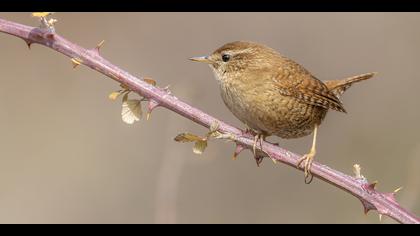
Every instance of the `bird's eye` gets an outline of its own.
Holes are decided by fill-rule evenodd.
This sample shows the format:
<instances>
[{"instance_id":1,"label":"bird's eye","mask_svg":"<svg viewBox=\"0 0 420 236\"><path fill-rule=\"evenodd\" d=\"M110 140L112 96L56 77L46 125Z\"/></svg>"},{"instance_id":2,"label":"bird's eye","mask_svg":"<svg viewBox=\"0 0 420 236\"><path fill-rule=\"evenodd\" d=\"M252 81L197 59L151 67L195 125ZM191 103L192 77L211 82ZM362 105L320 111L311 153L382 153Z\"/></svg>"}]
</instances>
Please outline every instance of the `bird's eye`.
<instances>
[{"instance_id":1,"label":"bird's eye","mask_svg":"<svg viewBox=\"0 0 420 236\"><path fill-rule=\"evenodd\" d=\"M230 60L230 55L226 54L223 54L222 57L223 62L226 62Z\"/></svg>"}]
</instances>

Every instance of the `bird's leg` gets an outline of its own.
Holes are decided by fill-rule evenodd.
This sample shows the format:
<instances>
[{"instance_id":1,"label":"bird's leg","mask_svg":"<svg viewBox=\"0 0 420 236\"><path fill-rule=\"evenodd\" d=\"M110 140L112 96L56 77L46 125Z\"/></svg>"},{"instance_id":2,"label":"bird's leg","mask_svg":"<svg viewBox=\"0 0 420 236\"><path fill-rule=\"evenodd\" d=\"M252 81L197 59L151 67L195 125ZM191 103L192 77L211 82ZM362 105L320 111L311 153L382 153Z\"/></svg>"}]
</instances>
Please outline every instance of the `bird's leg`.
<instances>
[{"instance_id":1,"label":"bird's leg","mask_svg":"<svg viewBox=\"0 0 420 236\"><path fill-rule=\"evenodd\" d=\"M256 147L259 140L261 140L261 135L263 134L259 133L255 135L253 145L253 153L255 157L256 154Z\"/></svg>"},{"instance_id":2,"label":"bird's leg","mask_svg":"<svg viewBox=\"0 0 420 236\"><path fill-rule=\"evenodd\" d=\"M262 161L264 157L264 155L260 154L258 154L256 148L258 143L258 141L262 152L264 152L262 149L262 143L268 135L263 131L257 131L251 128L246 124L245 123L246 127L245 131L242 132L243 135L250 135L254 136L253 149L253 154L256 161L257 166L259 166ZM273 143L273 145L277 145L279 144Z\"/></svg>"},{"instance_id":3,"label":"bird's leg","mask_svg":"<svg viewBox=\"0 0 420 236\"><path fill-rule=\"evenodd\" d=\"M316 153L316 142L318 125L316 125L314 129L314 132L312 145L311 149L309 153L304 155L303 157L298 160L297 164L297 168L299 168L303 161L304 163L304 167L305 183L308 184L312 182L313 177L310 171L313 160Z\"/></svg>"},{"instance_id":4,"label":"bird's leg","mask_svg":"<svg viewBox=\"0 0 420 236\"><path fill-rule=\"evenodd\" d=\"M254 138L253 149L254 158L255 158L257 166L259 167L259 166L262 161L264 157L263 155L257 154L256 147L259 140L260 147L262 152L263 152L262 147L262 142L265 141L265 137L266 137L264 133L262 132L260 132L256 134Z\"/></svg>"}]
</instances>

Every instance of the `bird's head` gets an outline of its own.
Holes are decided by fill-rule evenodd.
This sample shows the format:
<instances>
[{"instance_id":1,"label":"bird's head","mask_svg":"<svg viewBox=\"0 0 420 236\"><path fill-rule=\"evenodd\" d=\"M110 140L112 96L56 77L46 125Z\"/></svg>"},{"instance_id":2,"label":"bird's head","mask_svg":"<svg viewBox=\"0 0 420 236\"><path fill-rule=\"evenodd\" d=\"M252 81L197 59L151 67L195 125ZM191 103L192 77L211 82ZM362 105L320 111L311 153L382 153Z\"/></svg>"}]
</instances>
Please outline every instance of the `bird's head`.
<instances>
[{"instance_id":1,"label":"bird's head","mask_svg":"<svg viewBox=\"0 0 420 236\"><path fill-rule=\"evenodd\" d=\"M193 61L207 63L214 71L217 79L221 81L227 78L236 77L247 71L256 71L267 68L270 68L275 60L281 56L273 49L263 45L251 42L241 41L236 41L234 42L228 43L217 49L211 54L207 56L189 58Z\"/></svg>"}]
</instances>

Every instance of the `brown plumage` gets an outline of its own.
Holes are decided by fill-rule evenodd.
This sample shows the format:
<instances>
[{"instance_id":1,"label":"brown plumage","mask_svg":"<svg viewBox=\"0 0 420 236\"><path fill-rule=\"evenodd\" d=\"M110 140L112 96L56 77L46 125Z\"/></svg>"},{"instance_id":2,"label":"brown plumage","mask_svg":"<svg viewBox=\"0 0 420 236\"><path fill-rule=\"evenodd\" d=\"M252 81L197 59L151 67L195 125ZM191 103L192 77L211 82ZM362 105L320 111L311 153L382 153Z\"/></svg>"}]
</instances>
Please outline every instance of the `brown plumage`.
<instances>
[{"instance_id":1,"label":"brown plumage","mask_svg":"<svg viewBox=\"0 0 420 236\"><path fill-rule=\"evenodd\" d=\"M239 41L226 44L215 51L210 56L194 58L190 60L208 63L213 70L220 87L222 97L225 104L235 116L260 135L256 138L274 135L284 138L299 138L310 134L315 130L313 146L310 153L304 156L301 161L305 161L305 176L309 175L309 170L315 151L316 130L321 123L329 109L342 112L346 111L339 97L353 84L372 77L374 73L365 74L342 80L333 80L323 82L315 77L303 67L295 62L281 55L273 49L263 45L250 42Z\"/></svg>"}]
</instances>

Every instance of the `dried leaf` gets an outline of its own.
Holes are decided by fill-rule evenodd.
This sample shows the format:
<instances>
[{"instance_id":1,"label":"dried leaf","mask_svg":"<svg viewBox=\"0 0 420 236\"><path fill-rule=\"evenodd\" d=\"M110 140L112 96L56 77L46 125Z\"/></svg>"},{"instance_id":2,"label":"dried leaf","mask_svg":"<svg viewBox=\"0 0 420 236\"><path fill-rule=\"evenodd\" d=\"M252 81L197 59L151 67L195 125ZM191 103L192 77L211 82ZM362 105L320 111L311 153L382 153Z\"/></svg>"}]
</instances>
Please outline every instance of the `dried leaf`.
<instances>
[{"instance_id":1,"label":"dried leaf","mask_svg":"<svg viewBox=\"0 0 420 236\"><path fill-rule=\"evenodd\" d=\"M126 95L125 93L122 99L122 101L123 103L127 101L128 99L128 94L130 93L126 93Z\"/></svg>"},{"instance_id":2,"label":"dried leaf","mask_svg":"<svg viewBox=\"0 0 420 236\"><path fill-rule=\"evenodd\" d=\"M116 91L112 92L111 94L109 94L108 98L111 100L115 100L121 95L121 91Z\"/></svg>"},{"instance_id":3,"label":"dried leaf","mask_svg":"<svg viewBox=\"0 0 420 236\"><path fill-rule=\"evenodd\" d=\"M207 146L207 141L205 140L198 140L200 141L196 141L194 146L193 148L193 152L196 154L202 154L206 148Z\"/></svg>"},{"instance_id":4,"label":"dried leaf","mask_svg":"<svg viewBox=\"0 0 420 236\"><path fill-rule=\"evenodd\" d=\"M33 12L32 15L33 17L37 17L41 18L42 17L46 17L54 13L52 12Z\"/></svg>"},{"instance_id":5,"label":"dried leaf","mask_svg":"<svg viewBox=\"0 0 420 236\"><path fill-rule=\"evenodd\" d=\"M175 141L180 142L190 142L205 141L206 139L202 137L193 134L187 133L182 133L178 135L174 138Z\"/></svg>"},{"instance_id":6,"label":"dried leaf","mask_svg":"<svg viewBox=\"0 0 420 236\"><path fill-rule=\"evenodd\" d=\"M157 82L154 80L148 77L144 77L143 80L147 83L151 85L156 86Z\"/></svg>"},{"instance_id":7,"label":"dried leaf","mask_svg":"<svg viewBox=\"0 0 420 236\"><path fill-rule=\"evenodd\" d=\"M121 114L122 118L123 121L128 124L132 124L135 122L140 120L142 113L141 104L140 100L130 99L131 100L127 100L123 101L122 106L122 110Z\"/></svg>"}]
</instances>

